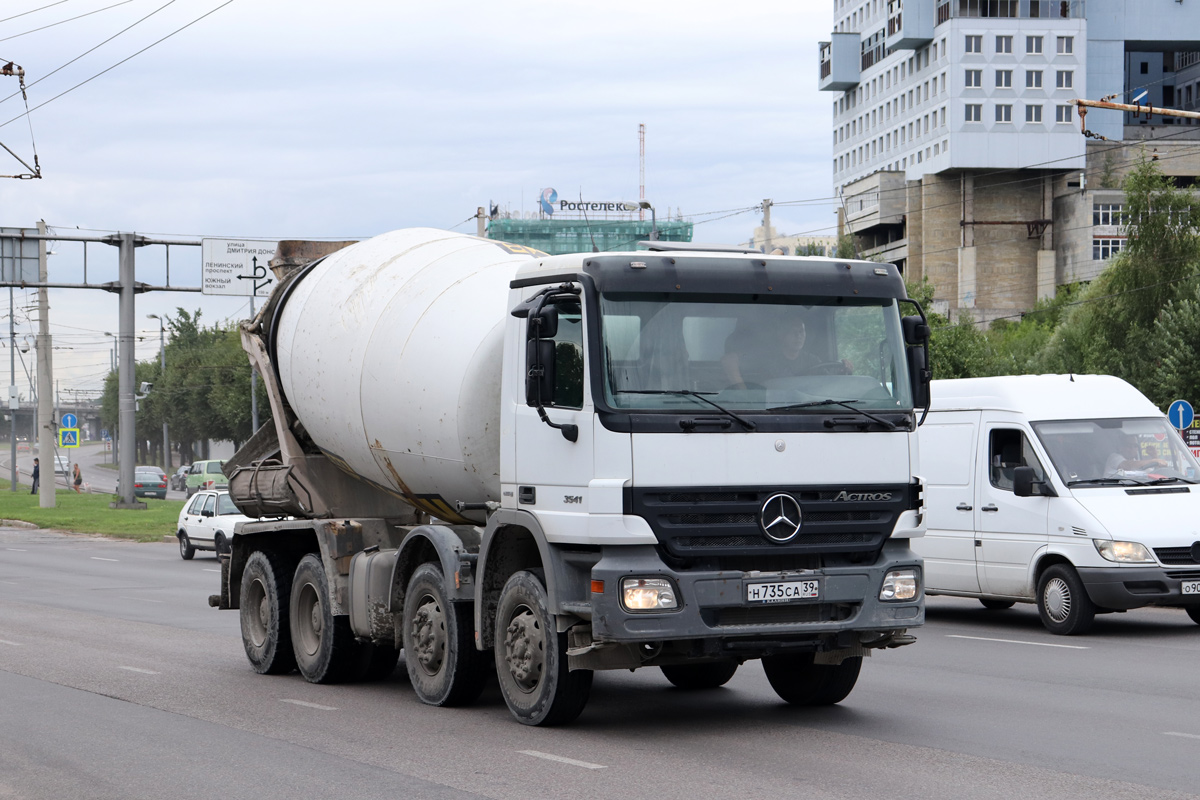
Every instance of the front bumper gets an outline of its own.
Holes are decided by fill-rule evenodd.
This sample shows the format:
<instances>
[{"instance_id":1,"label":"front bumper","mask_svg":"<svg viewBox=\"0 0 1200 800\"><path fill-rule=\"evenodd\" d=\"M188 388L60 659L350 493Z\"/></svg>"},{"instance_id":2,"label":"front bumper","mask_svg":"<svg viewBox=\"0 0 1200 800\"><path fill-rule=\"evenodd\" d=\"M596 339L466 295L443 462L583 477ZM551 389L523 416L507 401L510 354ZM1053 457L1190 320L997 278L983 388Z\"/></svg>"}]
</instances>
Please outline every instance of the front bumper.
<instances>
[{"instance_id":1,"label":"front bumper","mask_svg":"<svg viewBox=\"0 0 1200 800\"><path fill-rule=\"evenodd\" d=\"M1189 606L1200 606L1200 594L1182 595L1182 583L1200 580L1200 569L1169 569L1157 566L1140 567L1081 567L1077 570L1089 596L1096 605L1106 609L1125 610L1153 605L1182 607Z\"/></svg>"},{"instance_id":2,"label":"front bumper","mask_svg":"<svg viewBox=\"0 0 1200 800\"><path fill-rule=\"evenodd\" d=\"M882 633L920 626L924 621L923 583L914 601L882 602L877 598L886 572L907 566L921 572L921 560L909 548L907 539L888 540L875 563L786 572L697 571L675 572L664 564L653 547L628 547L606 548L600 561L590 570L593 581L604 581L605 592L592 594L591 635L596 642L631 643L707 639L739 639L751 647L755 640L797 642L823 640L843 632ZM628 577L668 577L677 585L680 608L671 611L629 612L622 606L619 596L621 579ZM747 583L813 578L821 582L820 595L816 600L769 604L746 602Z\"/></svg>"}]
</instances>

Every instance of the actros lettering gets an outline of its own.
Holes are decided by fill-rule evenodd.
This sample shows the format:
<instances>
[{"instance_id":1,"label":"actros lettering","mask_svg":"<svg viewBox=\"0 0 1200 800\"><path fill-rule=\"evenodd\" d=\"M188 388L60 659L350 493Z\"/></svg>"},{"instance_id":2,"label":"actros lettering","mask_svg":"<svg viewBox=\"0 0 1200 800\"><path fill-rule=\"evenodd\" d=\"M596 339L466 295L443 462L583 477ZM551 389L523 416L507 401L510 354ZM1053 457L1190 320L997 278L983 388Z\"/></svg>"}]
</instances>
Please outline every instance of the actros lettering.
<instances>
[{"instance_id":1,"label":"actros lettering","mask_svg":"<svg viewBox=\"0 0 1200 800\"><path fill-rule=\"evenodd\" d=\"M842 490L838 495L833 498L834 502L846 501L851 502L876 501L888 501L892 499L892 493L888 492L866 493L852 493Z\"/></svg>"}]
</instances>

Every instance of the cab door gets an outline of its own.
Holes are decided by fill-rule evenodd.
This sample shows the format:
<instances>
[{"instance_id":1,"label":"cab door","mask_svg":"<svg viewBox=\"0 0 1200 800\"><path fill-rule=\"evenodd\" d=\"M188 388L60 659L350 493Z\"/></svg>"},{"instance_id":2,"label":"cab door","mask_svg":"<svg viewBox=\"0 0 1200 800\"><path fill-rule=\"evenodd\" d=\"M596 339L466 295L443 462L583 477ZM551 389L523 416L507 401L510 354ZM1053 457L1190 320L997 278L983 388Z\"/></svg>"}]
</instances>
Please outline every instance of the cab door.
<instances>
[{"instance_id":1,"label":"cab door","mask_svg":"<svg viewBox=\"0 0 1200 800\"><path fill-rule=\"evenodd\" d=\"M1013 470L1019 466L1033 467L1037 481L1045 480L1045 471L1024 430L1017 424L984 420L982 444L986 443L986 459L979 459L980 473L977 477L978 501L976 506L977 558L981 591L985 594L1013 597L1032 597L1036 589L1030 584L1031 566L1034 556L1048 544L1049 497L1016 497L1013 491Z\"/></svg>"},{"instance_id":2,"label":"cab door","mask_svg":"<svg viewBox=\"0 0 1200 800\"><path fill-rule=\"evenodd\" d=\"M594 408L589 387L586 339L583 307L578 297L565 297L550 302L557 314L556 331L547 339L553 343L552 358L538 365L527 334L526 345L518 356L523 366L520 375L527 376L532 368L553 368L555 385L551 394L540 398L547 418L557 425L575 425L575 441L568 439L561 428L553 427L542 420L536 407L537 398L529 396L529 381L516 389L525 402L517 405L514 412L517 508L537 513L551 538L560 533L582 534L587 528L588 487L593 475L593 425Z\"/></svg>"}]
</instances>

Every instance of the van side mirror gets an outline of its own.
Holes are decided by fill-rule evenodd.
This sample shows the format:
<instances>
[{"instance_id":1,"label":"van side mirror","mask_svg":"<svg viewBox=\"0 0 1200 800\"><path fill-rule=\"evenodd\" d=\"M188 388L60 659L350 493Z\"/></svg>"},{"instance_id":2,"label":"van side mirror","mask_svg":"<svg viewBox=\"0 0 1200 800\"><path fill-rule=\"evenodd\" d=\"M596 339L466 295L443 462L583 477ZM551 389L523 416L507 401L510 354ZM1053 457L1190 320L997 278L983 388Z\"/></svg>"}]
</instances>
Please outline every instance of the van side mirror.
<instances>
[{"instance_id":1,"label":"van side mirror","mask_svg":"<svg viewBox=\"0 0 1200 800\"><path fill-rule=\"evenodd\" d=\"M1028 497L1035 496L1056 497L1057 493L1047 481L1035 481L1036 474L1034 468L1027 466L1015 467L1013 474L1013 487L1014 495L1018 497Z\"/></svg>"},{"instance_id":2,"label":"van side mirror","mask_svg":"<svg viewBox=\"0 0 1200 800\"><path fill-rule=\"evenodd\" d=\"M555 372L555 341L546 339L529 339L527 344L526 404L530 407L537 407L553 401L556 377Z\"/></svg>"}]
</instances>

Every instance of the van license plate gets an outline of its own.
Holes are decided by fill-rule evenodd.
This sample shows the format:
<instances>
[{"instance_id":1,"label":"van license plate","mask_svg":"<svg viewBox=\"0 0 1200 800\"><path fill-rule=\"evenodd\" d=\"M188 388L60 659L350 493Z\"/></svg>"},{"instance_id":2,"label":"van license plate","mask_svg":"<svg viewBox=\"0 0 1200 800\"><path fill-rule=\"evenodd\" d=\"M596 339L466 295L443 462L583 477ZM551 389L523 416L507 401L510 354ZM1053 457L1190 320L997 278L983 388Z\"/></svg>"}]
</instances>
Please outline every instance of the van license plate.
<instances>
[{"instance_id":1,"label":"van license plate","mask_svg":"<svg viewBox=\"0 0 1200 800\"><path fill-rule=\"evenodd\" d=\"M753 603L776 603L819 598L819 580L800 580L765 583L746 584L746 601Z\"/></svg>"},{"instance_id":2,"label":"van license plate","mask_svg":"<svg viewBox=\"0 0 1200 800\"><path fill-rule=\"evenodd\" d=\"M1183 581L1181 587L1183 595L1191 595L1200 594L1200 581Z\"/></svg>"}]
</instances>

